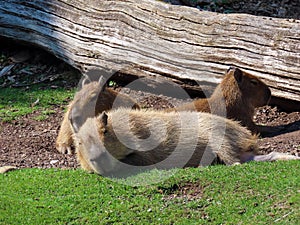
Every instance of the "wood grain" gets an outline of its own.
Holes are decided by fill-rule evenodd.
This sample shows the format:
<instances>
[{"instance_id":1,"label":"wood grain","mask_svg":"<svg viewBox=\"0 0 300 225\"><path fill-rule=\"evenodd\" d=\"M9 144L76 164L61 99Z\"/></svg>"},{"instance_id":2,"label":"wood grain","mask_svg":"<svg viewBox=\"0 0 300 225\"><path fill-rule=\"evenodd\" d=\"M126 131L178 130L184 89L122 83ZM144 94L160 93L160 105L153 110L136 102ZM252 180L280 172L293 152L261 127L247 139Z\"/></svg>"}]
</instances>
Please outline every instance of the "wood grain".
<instances>
[{"instance_id":1,"label":"wood grain","mask_svg":"<svg viewBox=\"0 0 300 225\"><path fill-rule=\"evenodd\" d=\"M18 0L2 0L0 6L0 35L6 37L28 42L44 48L84 73L92 69L108 69L138 76L145 76L154 75L160 77L166 77L181 81L190 80L197 81L199 85L210 91L221 79L228 66L233 65L260 77L271 87L273 96L300 102L300 20L295 20L260 17L243 14L221 14L199 11L194 8L166 4L160 1L106 0L102 1L90 0L36 0L32 1Z\"/></svg>"}]
</instances>

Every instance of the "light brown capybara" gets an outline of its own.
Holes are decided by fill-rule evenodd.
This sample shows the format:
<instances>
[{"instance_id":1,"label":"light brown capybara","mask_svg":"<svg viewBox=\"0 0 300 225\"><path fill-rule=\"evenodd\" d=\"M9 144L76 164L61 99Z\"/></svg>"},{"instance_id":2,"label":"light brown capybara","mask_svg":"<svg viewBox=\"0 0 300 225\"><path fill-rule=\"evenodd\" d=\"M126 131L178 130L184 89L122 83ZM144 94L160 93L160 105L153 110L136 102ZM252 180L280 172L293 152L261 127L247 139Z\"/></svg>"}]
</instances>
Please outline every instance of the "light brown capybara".
<instances>
[{"instance_id":1,"label":"light brown capybara","mask_svg":"<svg viewBox=\"0 0 300 225\"><path fill-rule=\"evenodd\" d=\"M266 161L296 159L300 158L295 156L274 152L268 155L260 156L256 155L257 146L256 143L257 137L251 133L248 129L242 126L237 122L218 116L212 114L188 111L178 112L170 112L147 110L136 110L120 108L107 112L103 112L99 116L92 118L88 118L86 121L74 135L78 159L83 169L100 174L117 176L121 173L133 173L151 168L166 169L177 167L191 167L204 166L219 162L228 165L238 164L253 160L258 161ZM72 126L77 127L76 120L71 120Z\"/></svg>"}]
</instances>

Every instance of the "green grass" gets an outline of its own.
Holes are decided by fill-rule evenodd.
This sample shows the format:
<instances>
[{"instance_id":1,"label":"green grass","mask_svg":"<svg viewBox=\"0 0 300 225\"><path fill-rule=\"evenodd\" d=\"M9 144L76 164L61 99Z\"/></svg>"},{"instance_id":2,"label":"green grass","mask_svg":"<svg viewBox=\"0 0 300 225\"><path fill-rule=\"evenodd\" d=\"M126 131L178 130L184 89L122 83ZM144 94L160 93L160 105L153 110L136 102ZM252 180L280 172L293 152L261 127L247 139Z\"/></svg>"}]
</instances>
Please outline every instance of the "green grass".
<instances>
[{"instance_id":1,"label":"green grass","mask_svg":"<svg viewBox=\"0 0 300 225\"><path fill-rule=\"evenodd\" d=\"M252 163L239 166L228 167L224 166L216 166L198 169L194 168L173 170L174 175L163 182L141 186L132 186L143 181L149 181L157 179L170 172L156 170L134 176L125 180L109 179L93 174L88 174L81 170L37 169L28 169L13 171L0 176L0 224L152 224L297 224L300 217L299 203L300 199L300 192L299 161L291 161L289 162L263 163ZM192 189L184 191L195 198L190 199L185 195L180 194L185 185L192 183L194 187L199 187L200 192L196 192ZM170 198L176 195L181 197ZM125 185L124 182L132 185Z\"/></svg>"},{"instance_id":2,"label":"green grass","mask_svg":"<svg viewBox=\"0 0 300 225\"><path fill-rule=\"evenodd\" d=\"M33 118L36 119L34 120L41 121L47 119L49 115L53 114L56 112L53 110L49 110L47 109L42 111L39 113L41 114Z\"/></svg>"},{"instance_id":3,"label":"green grass","mask_svg":"<svg viewBox=\"0 0 300 225\"><path fill-rule=\"evenodd\" d=\"M66 90L61 88L57 89L46 89L42 90L38 87L34 87L27 90L25 89L8 88L4 88L0 89L0 116L1 120L6 121L10 121L16 119L21 116L32 113L33 111L38 110L42 111L41 117L36 118L39 120L47 118L47 115L52 112L51 108L58 105L65 104L71 99L74 94L75 90Z\"/></svg>"}]
</instances>

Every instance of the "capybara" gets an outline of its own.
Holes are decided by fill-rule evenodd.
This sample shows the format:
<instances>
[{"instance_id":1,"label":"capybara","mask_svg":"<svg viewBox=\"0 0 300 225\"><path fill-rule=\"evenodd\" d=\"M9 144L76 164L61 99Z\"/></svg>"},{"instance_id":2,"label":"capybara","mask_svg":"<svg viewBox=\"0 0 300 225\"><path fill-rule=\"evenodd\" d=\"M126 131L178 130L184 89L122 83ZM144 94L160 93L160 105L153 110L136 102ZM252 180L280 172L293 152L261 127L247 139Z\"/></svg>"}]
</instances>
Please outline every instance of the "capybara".
<instances>
[{"instance_id":1,"label":"capybara","mask_svg":"<svg viewBox=\"0 0 300 225\"><path fill-rule=\"evenodd\" d=\"M242 126L237 122L212 114L188 111L178 112L170 112L147 110L136 110L120 108L107 112L103 112L99 116L92 118L88 118L86 121L74 135L76 146L76 150L80 164L85 170L104 175L109 174L118 175L118 173L133 172L151 168L166 169L177 167L190 167L205 166L217 162L229 165L242 163L253 160L258 161L268 161L288 159L299 159L299 157L279 153L275 153L265 156L256 156L257 147L256 143L257 137L251 133L248 129ZM76 122L71 119L72 126L77 127Z\"/></svg>"},{"instance_id":2,"label":"capybara","mask_svg":"<svg viewBox=\"0 0 300 225\"><path fill-rule=\"evenodd\" d=\"M244 126L248 127L253 133L261 133L268 132L268 129L262 126L257 126L253 121L253 119L255 108L263 106L267 104L271 97L271 92L267 85L264 83L257 77L234 67L230 67L227 71L222 81L216 88L210 98L204 99L197 99L190 103L184 104L175 108L166 110L169 111L185 111L189 110L193 111L206 112L229 118L238 121Z\"/></svg>"}]
</instances>

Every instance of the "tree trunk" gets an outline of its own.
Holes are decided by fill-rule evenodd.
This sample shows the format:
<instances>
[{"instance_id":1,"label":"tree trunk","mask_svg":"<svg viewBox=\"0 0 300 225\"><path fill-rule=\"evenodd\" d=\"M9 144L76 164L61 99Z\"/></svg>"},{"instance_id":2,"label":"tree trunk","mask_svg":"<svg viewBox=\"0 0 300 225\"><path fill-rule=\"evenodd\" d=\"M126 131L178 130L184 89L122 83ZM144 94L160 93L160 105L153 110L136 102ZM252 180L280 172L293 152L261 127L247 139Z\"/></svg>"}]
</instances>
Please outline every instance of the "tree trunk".
<instances>
[{"instance_id":1,"label":"tree trunk","mask_svg":"<svg viewBox=\"0 0 300 225\"><path fill-rule=\"evenodd\" d=\"M259 17L243 14L221 14L199 11L193 8L171 5L158 1L142 0L138 1L130 0L36 0L2 0L0 4L0 35L18 40L29 42L44 48L84 73L91 69L102 68L109 68L114 71L119 70L123 73L140 76L155 75L161 77L166 77L181 81L191 80L199 83L201 87L210 91L221 79L228 66L233 65L260 77L271 87L273 96L300 102L300 20L294 20ZM198 91L198 86L192 87Z\"/></svg>"}]
</instances>

